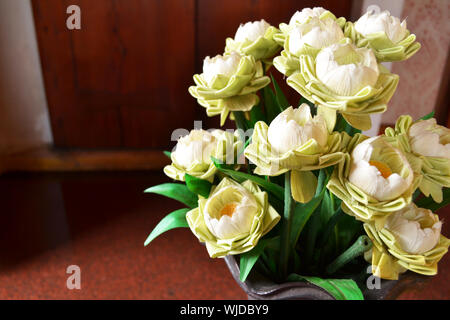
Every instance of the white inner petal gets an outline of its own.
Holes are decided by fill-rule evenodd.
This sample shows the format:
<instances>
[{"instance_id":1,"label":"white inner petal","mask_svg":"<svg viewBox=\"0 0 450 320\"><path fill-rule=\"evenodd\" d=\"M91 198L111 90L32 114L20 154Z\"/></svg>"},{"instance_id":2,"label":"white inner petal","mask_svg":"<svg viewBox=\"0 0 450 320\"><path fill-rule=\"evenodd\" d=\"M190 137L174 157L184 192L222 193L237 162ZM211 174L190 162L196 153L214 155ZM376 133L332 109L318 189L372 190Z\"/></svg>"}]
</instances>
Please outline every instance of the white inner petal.
<instances>
[{"instance_id":1,"label":"white inner petal","mask_svg":"<svg viewBox=\"0 0 450 320\"><path fill-rule=\"evenodd\" d=\"M207 131L201 130L192 130L189 135L184 136L179 139L176 146L176 150L173 152L173 156L177 163L186 169L197 163L203 163L207 164L211 163L210 157L216 148L218 141L212 134Z\"/></svg>"},{"instance_id":2,"label":"white inner petal","mask_svg":"<svg viewBox=\"0 0 450 320\"><path fill-rule=\"evenodd\" d=\"M385 226L395 237L400 247L405 251L411 254L422 254L434 248L439 241L441 231L442 223L436 219L431 211L426 209L418 208L413 204L412 204L397 212L390 215L386 221ZM435 222L431 227L422 228L420 222L424 218Z\"/></svg>"},{"instance_id":3,"label":"white inner petal","mask_svg":"<svg viewBox=\"0 0 450 320\"><path fill-rule=\"evenodd\" d=\"M355 147L352 153L352 161L349 176L349 181L369 195L380 201L385 201L392 200L400 196L411 186L412 180L412 175L411 173L407 179L402 178L399 174L395 173L390 174L386 179L377 167L369 163L374 149L373 145L379 137L374 137L364 141ZM399 153L399 157L402 157L405 165L410 166L406 159ZM380 148L384 147L388 148L389 146L381 144Z\"/></svg>"},{"instance_id":4,"label":"white inner petal","mask_svg":"<svg viewBox=\"0 0 450 320\"><path fill-rule=\"evenodd\" d=\"M218 54L215 58L210 58L209 56L204 59L203 68L203 72L202 77L207 81L210 86L213 79L216 75L223 75L229 77L236 73L241 57L238 53L232 52L228 55L223 56Z\"/></svg>"},{"instance_id":5,"label":"white inner petal","mask_svg":"<svg viewBox=\"0 0 450 320\"><path fill-rule=\"evenodd\" d=\"M320 17L323 13L327 11L327 10L321 7L315 7L313 8L305 8L300 11L296 11L292 17L291 18L289 23L290 25L294 25L296 23L303 23L310 17Z\"/></svg>"},{"instance_id":6,"label":"white inner petal","mask_svg":"<svg viewBox=\"0 0 450 320\"><path fill-rule=\"evenodd\" d=\"M388 38L394 43L398 43L406 37L407 33L406 19L402 23L399 18L390 15L389 11L384 11L380 13L368 12L362 16L360 18L355 24L356 31L365 36L378 32L385 32Z\"/></svg>"},{"instance_id":7,"label":"white inner petal","mask_svg":"<svg viewBox=\"0 0 450 320\"><path fill-rule=\"evenodd\" d=\"M263 37L264 36L266 31L270 26L263 18L262 20L253 22L249 22L240 25L235 35L235 36L234 40L238 42L243 42L248 39L248 40L253 41L257 40L259 37Z\"/></svg>"},{"instance_id":8,"label":"white inner petal","mask_svg":"<svg viewBox=\"0 0 450 320\"><path fill-rule=\"evenodd\" d=\"M298 24L293 28L289 34L289 51L299 56L300 51L305 44L307 44L315 48L322 48L335 43L344 38L344 34L338 24L332 19L321 20L318 18L313 18L305 24Z\"/></svg>"},{"instance_id":9,"label":"white inner petal","mask_svg":"<svg viewBox=\"0 0 450 320\"><path fill-rule=\"evenodd\" d=\"M422 121L420 121L412 125L409 131L411 148L415 153L431 157L437 157L450 159L450 143L441 143L441 138L445 135L450 136L450 129L436 124L435 118Z\"/></svg>"},{"instance_id":10,"label":"white inner petal","mask_svg":"<svg viewBox=\"0 0 450 320\"><path fill-rule=\"evenodd\" d=\"M363 88L367 86L375 86L379 75L379 70L377 62L372 50L364 48L357 48L352 44L334 44L320 51L316 58L316 72L318 79L333 91L340 95L349 96L354 95Z\"/></svg>"},{"instance_id":11,"label":"white inner petal","mask_svg":"<svg viewBox=\"0 0 450 320\"><path fill-rule=\"evenodd\" d=\"M321 117L312 118L309 107L308 105L304 104L296 109L289 107L275 118L271 123L268 130L268 140L274 151L282 154L299 147L311 139L315 139L322 147L326 147L328 138L326 124Z\"/></svg>"},{"instance_id":12,"label":"white inner petal","mask_svg":"<svg viewBox=\"0 0 450 320\"><path fill-rule=\"evenodd\" d=\"M253 224L254 217L257 211L258 207L256 200L253 195L243 188L242 189L234 187L227 187L230 188L235 188L237 192L241 192L243 196L241 201L237 203L232 203L236 206L232 215L223 215L218 219L216 218L217 214L213 214L208 203L211 199L210 198L205 206L205 222L211 233L220 239L228 239L244 235L249 233ZM213 196L216 197L220 197L220 194L228 188L225 188Z\"/></svg>"}]
</instances>

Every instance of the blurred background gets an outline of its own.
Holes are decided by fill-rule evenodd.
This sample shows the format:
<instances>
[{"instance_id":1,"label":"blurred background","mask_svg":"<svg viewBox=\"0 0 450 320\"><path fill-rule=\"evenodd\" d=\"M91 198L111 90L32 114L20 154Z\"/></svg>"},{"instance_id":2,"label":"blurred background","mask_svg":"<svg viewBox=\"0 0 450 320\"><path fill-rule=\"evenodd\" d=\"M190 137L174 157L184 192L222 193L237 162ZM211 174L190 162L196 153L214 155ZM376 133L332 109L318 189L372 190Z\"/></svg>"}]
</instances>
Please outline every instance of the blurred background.
<instances>
[{"instance_id":1,"label":"blurred background","mask_svg":"<svg viewBox=\"0 0 450 320\"><path fill-rule=\"evenodd\" d=\"M387 66L400 76L400 83L386 113L374 118L374 126L369 133L374 135L386 126L393 124L399 115L409 113L416 119L435 110L438 123L449 126L449 84L450 2L446 0L363 0L316 1L298 0L223 0L0 0L0 226L0 299L118 298L149 299L241 299L246 297L231 277L222 260L210 260L205 250L187 230L175 230L158 239L148 249L143 247L144 239L160 219L180 205L154 195L145 195L141 192L147 187L167 180L159 170L169 161L161 152L172 149L171 132L177 128L191 129L196 121L203 120L203 128L219 128L218 118L207 118L204 111L188 93L187 88L193 83L192 74L201 73L203 58L223 53L226 37L233 37L240 23L263 19L276 26L281 22L287 22L296 11L306 7L322 6L337 15L355 21L371 4L407 20L408 27L423 47L412 59ZM450 298L450 276L442 272L419 288L411 288L402 298ZM82 290L67 290L66 267L73 264L82 269ZM69 30L66 25L69 5L78 5L81 10L81 29ZM445 256L439 267L448 270L449 258ZM445 223L443 233L448 236L450 229ZM298 101L292 89L287 90Z\"/></svg>"}]
</instances>

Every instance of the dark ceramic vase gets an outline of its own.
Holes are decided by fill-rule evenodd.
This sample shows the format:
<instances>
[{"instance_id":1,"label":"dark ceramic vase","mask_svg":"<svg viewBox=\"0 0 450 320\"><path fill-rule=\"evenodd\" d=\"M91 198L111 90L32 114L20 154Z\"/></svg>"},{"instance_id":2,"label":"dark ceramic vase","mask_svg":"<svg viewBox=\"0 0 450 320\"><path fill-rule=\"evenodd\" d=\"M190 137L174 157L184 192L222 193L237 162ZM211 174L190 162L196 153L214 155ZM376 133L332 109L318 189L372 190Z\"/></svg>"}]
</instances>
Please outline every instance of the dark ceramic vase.
<instances>
[{"instance_id":1,"label":"dark ceramic vase","mask_svg":"<svg viewBox=\"0 0 450 320\"><path fill-rule=\"evenodd\" d=\"M281 284L275 283L254 270L250 273L245 282L241 282L239 278L240 273L238 262L234 256L226 256L225 261L234 279L244 291L247 295L249 300L279 300L283 299L290 300L334 300L334 297L321 288L312 284L305 282L288 282ZM416 285L425 281L426 277L411 272L407 272L401 276L399 280L394 281L386 280L381 280L380 289L367 289L363 290L364 298L368 300L382 300L395 299L403 292L409 288L415 287Z\"/></svg>"}]
</instances>

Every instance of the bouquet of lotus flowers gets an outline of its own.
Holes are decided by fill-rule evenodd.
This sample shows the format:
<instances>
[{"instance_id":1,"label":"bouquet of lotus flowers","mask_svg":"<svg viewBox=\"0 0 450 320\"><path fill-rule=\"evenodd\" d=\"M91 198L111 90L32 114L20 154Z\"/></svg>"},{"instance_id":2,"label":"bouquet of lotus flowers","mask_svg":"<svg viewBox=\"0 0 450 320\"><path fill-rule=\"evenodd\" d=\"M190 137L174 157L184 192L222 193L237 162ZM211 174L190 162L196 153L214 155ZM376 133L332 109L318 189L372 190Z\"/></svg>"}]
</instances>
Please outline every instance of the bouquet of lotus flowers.
<instances>
[{"instance_id":1,"label":"bouquet of lotus flowers","mask_svg":"<svg viewBox=\"0 0 450 320\"><path fill-rule=\"evenodd\" d=\"M368 265L374 277L395 280L405 271L434 276L438 271L438 262L448 250L450 240L441 234L442 222L434 212L450 202L450 130L436 124L433 113L416 120L406 115L399 118L394 128L388 128L383 135L368 137L360 132L371 127L371 114L385 112L399 82L399 76L392 73L380 63L409 59L421 47L402 21L386 12L367 12L355 24L322 8L308 8L295 13L288 24L283 23L277 28L263 20L241 24L233 38L227 38L224 54L205 58L202 73L194 75L190 93L206 111L208 116L220 116L222 126L228 116L235 121L237 130L194 130L179 139L173 152L166 152L172 163L163 169L167 176L180 182L157 185L145 190L181 201L186 207L170 213L157 225L146 240L145 246L164 231L187 226L203 245L212 259L234 255L239 262L241 282L252 272L258 272L275 282L306 281L322 288L338 299L363 299L358 276L367 275ZM288 86L299 93L297 105L291 105L271 73L277 70L284 75Z\"/></svg>"}]
</instances>

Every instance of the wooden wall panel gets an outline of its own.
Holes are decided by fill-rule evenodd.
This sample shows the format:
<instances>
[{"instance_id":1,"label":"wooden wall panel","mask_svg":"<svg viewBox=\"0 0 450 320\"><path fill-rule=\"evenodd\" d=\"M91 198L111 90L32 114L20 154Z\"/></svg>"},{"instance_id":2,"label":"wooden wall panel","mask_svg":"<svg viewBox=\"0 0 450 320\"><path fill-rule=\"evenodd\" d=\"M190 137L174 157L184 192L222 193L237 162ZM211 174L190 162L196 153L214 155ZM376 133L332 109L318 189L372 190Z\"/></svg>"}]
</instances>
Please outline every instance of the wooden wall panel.
<instances>
[{"instance_id":1,"label":"wooden wall panel","mask_svg":"<svg viewBox=\"0 0 450 320\"><path fill-rule=\"evenodd\" d=\"M73 0L69 1L55 0L33 0L33 7L54 140L56 147L97 148L164 148L170 144L170 135L173 129L179 127L191 127L194 119L195 101L188 95L187 88L191 83L194 70L195 52L194 18L195 0ZM66 7L75 3L81 7L81 30L67 30L66 25Z\"/></svg>"}]
</instances>

